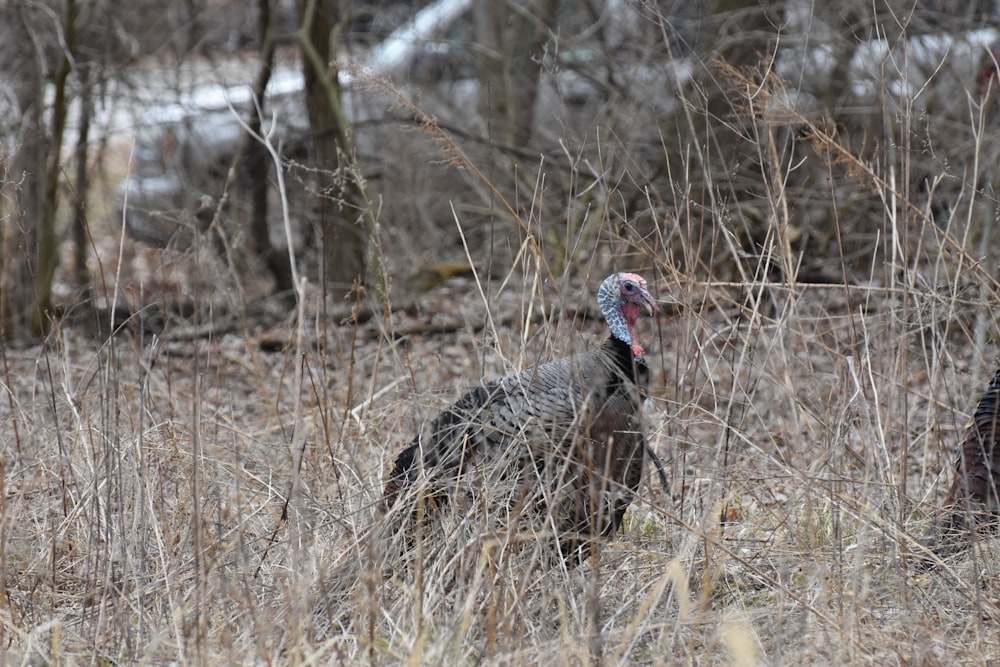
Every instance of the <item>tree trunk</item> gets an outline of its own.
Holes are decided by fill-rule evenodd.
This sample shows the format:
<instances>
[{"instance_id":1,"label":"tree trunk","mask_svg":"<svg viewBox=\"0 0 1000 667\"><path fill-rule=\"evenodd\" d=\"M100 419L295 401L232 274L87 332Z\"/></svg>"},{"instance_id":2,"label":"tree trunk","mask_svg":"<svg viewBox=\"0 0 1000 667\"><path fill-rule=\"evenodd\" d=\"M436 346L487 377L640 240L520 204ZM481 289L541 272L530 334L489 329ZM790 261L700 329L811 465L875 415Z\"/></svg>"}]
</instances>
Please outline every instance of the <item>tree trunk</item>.
<instances>
[{"instance_id":1,"label":"tree trunk","mask_svg":"<svg viewBox=\"0 0 1000 667\"><path fill-rule=\"evenodd\" d=\"M275 281L276 291L289 295L294 288L289 254L271 245L268 223L268 191L269 156L266 149L255 137L248 133L244 137L241 153L244 161L245 188L250 200L250 217L251 235L258 254L262 257ZM253 96L263 104L266 89L271 77L275 48L272 23L271 0L259 0L258 5L259 16L258 33L261 45L260 66L253 87ZM248 125L254 135L261 134L262 122L259 106L252 104Z\"/></svg>"},{"instance_id":2,"label":"tree trunk","mask_svg":"<svg viewBox=\"0 0 1000 667\"><path fill-rule=\"evenodd\" d=\"M336 69L330 66L335 51L332 37L338 10L335 0L297 0L300 23L300 45L303 51L303 70L305 85L306 108L312 134L310 144L311 160L319 175L330 180L330 187L319 186L319 190L330 195L320 197L319 224L324 259L323 278L326 285L334 294L347 295L356 283L364 281L367 234L364 224L365 217L371 215L367 195L354 163L353 146L340 101L339 81Z\"/></svg>"},{"instance_id":3,"label":"tree trunk","mask_svg":"<svg viewBox=\"0 0 1000 667\"><path fill-rule=\"evenodd\" d=\"M24 335L29 327L34 301L34 258L38 235L35 222L41 218L41 207L45 166L45 134L43 126L41 102L43 86L42 62L34 52L32 41L28 38L30 22L22 5L12 10L9 16L19 26L15 32L21 43L4 45L5 60L13 65L10 80L21 117L15 150L11 159L11 168L4 181L11 184L12 202L4 216L3 249L0 258L2 265L2 279L0 283L0 300L3 310L4 338ZM13 50L29 51L28 57L14 59Z\"/></svg>"},{"instance_id":4,"label":"tree trunk","mask_svg":"<svg viewBox=\"0 0 1000 667\"><path fill-rule=\"evenodd\" d=\"M93 92L91 86L93 64L83 63L79 66L81 90L80 95L79 124L75 156L76 166L74 204L74 215L72 233L74 242L76 283L82 292L83 300L88 300L91 292L89 273L87 269L87 246L88 242L87 201L89 182L88 147L91 117L93 109Z\"/></svg>"},{"instance_id":5,"label":"tree trunk","mask_svg":"<svg viewBox=\"0 0 1000 667\"><path fill-rule=\"evenodd\" d=\"M507 146L520 147L527 146L533 134L534 112L545 45L549 37L549 27L556 24L558 0L480 0L475 7L476 33L480 45L478 66L482 85L479 104L482 115L490 123L492 140Z\"/></svg>"},{"instance_id":6,"label":"tree trunk","mask_svg":"<svg viewBox=\"0 0 1000 667\"><path fill-rule=\"evenodd\" d=\"M61 171L61 149L68 113L67 80L72 68L71 55L75 48L75 27L77 11L75 0L66 0L63 29L64 40L54 83L55 93L52 109L52 123L49 136L41 215L39 226L36 284L36 301L32 322L32 333L39 335L47 334L52 307L52 284L58 261L56 222L58 207L58 188Z\"/></svg>"},{"instance_id":7,"label":"tree trunk","mask_svg":"<svg viewBox=\"0 0 1000 667\"><path fill-rule=\"evenodd\" d=\"M65 83L72 68L71 55L75 46L75 23L77 11L75 0L65 0L61 38L57 40L52 33L52 17L39 18L42 10L33 3L17 2L6 15L18 24L17 44L4 44L9 77L21 114L18 142L12 161L15 209L3 237L2 312L6 333L22 334L28 326L33 335L43 335L48 329L52 303L52 282L58 260L56 226L61 149L68 108ZM52 79L54 94L51 106L51 123L45 123L45 77L49 62L55 63Z\"/></svg>"}]
</instances>

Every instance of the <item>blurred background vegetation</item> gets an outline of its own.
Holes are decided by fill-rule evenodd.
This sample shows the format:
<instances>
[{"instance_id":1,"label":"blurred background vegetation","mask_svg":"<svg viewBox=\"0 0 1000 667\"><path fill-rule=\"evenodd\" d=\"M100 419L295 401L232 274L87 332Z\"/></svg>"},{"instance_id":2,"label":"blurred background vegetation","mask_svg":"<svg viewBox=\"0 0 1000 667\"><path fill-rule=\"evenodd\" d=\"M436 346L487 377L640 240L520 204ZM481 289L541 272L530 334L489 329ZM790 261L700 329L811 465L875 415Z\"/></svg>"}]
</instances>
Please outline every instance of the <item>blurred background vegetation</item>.
<instances>
[{"instance_id":1,"label":"blurred background vegetation","mask_svg":"<svg viewBox=\"0 0 1000 667\"><path fill-rule=\"evenodd\" d=\"M150 248L190 260L177 273L191 281L208 261L204 279L219 292L239 295L229 306L245 315L248 302L288 303L300 274L338 298L365 284L384 306L420 289L416 268L459 261L498 274L514 265L526 237L537 244L551 272L567 272L583 260L641 268L655 255L696 281L892 282L891 244L936 244L954 264L984 260L995 215L996 95L990 85L998 16L993 1L853 0L823 7L807 1L539 0L402 2L389 0L121 1L4 2L0 44L2 104L2 319L4 337L38 336L69 311L81 316L113 306L130 315L152 300L166 309L159 317L200 311ZM413 21L437 12L437 28L415 32ZM403 57L386 44L411 29ZM239 88L261 103L232 101ZM271 145L252 138L263 129Z\"/></svg>"}]
</instances>

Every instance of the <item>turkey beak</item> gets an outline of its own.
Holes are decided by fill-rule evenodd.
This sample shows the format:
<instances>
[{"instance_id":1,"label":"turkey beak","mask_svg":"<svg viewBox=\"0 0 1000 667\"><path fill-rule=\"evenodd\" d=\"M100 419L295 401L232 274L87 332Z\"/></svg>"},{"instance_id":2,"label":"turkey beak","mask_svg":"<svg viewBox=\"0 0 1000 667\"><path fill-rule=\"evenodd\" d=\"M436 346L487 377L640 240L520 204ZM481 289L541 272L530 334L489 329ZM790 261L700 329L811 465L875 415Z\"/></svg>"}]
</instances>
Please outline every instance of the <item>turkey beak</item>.
<instances>
[{"instance_id":1,"label":"turkey beak","mask_svg":"<svg viewBox=\"0 0 1000 667\"><path fill-rule=\"evenodd\" d=\"M654 312L660 312L660 308L658 304L648 292L644 291L642 296L641 303L647 316L653 316Z\"/></svg>"}]
</instances>

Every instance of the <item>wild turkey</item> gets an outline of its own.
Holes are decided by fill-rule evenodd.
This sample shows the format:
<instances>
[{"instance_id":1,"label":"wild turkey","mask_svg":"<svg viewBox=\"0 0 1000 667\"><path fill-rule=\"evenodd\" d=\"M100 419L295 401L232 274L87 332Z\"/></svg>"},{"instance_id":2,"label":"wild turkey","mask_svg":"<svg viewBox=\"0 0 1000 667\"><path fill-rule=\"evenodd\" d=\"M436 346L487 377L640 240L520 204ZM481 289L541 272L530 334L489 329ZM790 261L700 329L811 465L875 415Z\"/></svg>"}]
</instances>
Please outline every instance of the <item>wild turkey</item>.
<instances>
[{"instance_id":1,"label":"wild turkey","mask_svg":"<svg viewBox=\"0 0 1000 667\"><path fill-rule=\"evenodd\" d=\"M994 44L982 57L980 61L980 69L976 79L977 83L977 94L981 100L986 97L991 88L996 89L998 80L1000 77L1000 70L998 70L998 63L1000 63L1000 44Z\"/></svg>"},{"instance_id":2,"label":"wild turkey","mask_svg":"<svg viewBox=\"0 0 1000 667\"><path fill-rule=\"evenodd\" d=\"M1000 496L997 489L1000 484L1000 371L998 371L982 397L968 426L956 466L956 478L948 494L942 511L932 524L923 541L926 546L939 554L952 552L969 543L973 531L979 526L994 526L1000 511Z\"/></svg>"},{"instance_id":3,"label":"wild turkey","mask_svg":"<svg viewBox=\"0 0 1000 667\"><path fill-rule=\"evenodd\" d=\"M554 533L561 553L568 560L582 561L589 554L589 538L614 536L640 483L647 449L641 422L641 406L646 394L649 370L633 331L641 310L650 315L659 309L642 277L631 273L615 273L604 280L596 297L611 334L599 348L551 362L483 384L468 393L426 425L398 456L383 493L383 508L388 511L406 498L408 505L401 510L413 519L419 510L426 516L460 497L485 500L484 488L499 486L509 489L504 512L510 516L532 514L529 508L543 511L543 524L533 524L544 533Z\"/></svg>"}]
</instances>

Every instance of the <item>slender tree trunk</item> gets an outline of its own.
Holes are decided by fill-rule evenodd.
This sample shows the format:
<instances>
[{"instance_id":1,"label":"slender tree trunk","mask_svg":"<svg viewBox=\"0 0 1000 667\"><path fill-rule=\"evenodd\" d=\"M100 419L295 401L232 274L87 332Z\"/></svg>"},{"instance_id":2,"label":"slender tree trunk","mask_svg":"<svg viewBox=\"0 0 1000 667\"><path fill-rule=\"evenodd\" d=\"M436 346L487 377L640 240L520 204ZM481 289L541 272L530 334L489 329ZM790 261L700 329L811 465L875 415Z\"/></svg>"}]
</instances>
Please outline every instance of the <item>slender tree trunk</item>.
<instances>
[{"instance_id":1,"label":"slender tree trunk","mask_svg":"<svg viewBox=\"0 0 1000 667\"><path fill-rule=\"evenodd\" d=\"M79 125L75 159L76 163L75 186L74 217L72 231L74 241L76 282L78 287L82 289L84 300L88 299L91 291L89 273L87 269L88 224L87 219L87 200L89 187L88 150L91 117L93 109L93 94L91 89L92 65L84 63L80 67L80 96Z\"/></svg>"},{"instance_id":2,"label":"slender tree trunk","mask_svg":"<svg viewBox=\"0 0 1000 667\"><path fill-rule=\"evenodd\" d=\"M3 50L8 56L8 74L21 114L16 150L12 160L12 179L15 207L5 222L3 241L2 310L6 334L22 335L27 327L35 335L43 334L48 330L52 299L52 282L58 260L56 226L61 149L67 114L66 82L72 67L71 55L75 46L76 0L64 0L60 38L53 37L52 15L43 15L37 3L15 2L6 16L18 25L13 38L18 44L5 44ZM45 88L47 67L50 62L56 63L51 80L54 94L50 107L52 119L46 122Z\"/></svg>"},{"instance_id":3,"label":"slender tree trunk","mask_svg":"<svg viewBox=\"0 0 1000 667\"><path fill-rule=\"evenodd\" d=\"M329 66L334 58L333 35L338 12L337 2L330 0L296 0L301 24L300 43L304 53L303 66L307 112L312 133L310 145L311 159L321 178L329 179L329 188L320 183L319 191L331 194L320 198L319 225L323 248L325 285L335 293L348 294L356 282L363 282L365 277L365 257L368 231L364 224L366 216L371 216L366 192L355 167L352 142L340 102L339 80L335 67Z\"/></svg>"},{"instance_id":4,"label":"slender tree trunk","mask_svg":"<svg viewBox=\"0 0 1000 667\"><path fill-rule=\"evenodd\" d=\"M549 38L549 27L556 24L558 0L480 0L475 9L477 39L480 45L479 67L482 90L480 98L480 110L491 126L491 135L495 141L508 146L520 147L528 144L533 133L534 113L545 45Z\"/></svg>"},{"instance_id":5,"label":"slender tree trunk","mask_svg":"<svg viewBox=\"0 0 1000 667\"><path fill-rule=\"evenodd\" d=\"M44 181L41 205L41 215L38 221L37 271L35 277L35 305L32 315L32 333L43 336L49 328L48 318L52 309L52 284L58 261L56 222L58 207L58 189L61 167L61 149L68 112L68 102L66 92L67 80L72 68L71 55L75 47L75 26L77 11L75 0L66 0L64 17L62 50L54 81L55 96L52 107L52 121L44 164ZM44 49L40 44L36 50L36 57L44 58Z\"/></svg>"},{"instance_id":6,"label":"slender tree trunk","mask_svg":"<svg viewBox=\"0 0 1000 667\"><path fill-rule=\"evenodd\" d=\"M275 282L277 291L288 294L294 290L290 261L287 253L272 247L268 223L268 189L269 156L265 147L250 134L245 134L242 153L244 162L245 187L250 200L250 218L251 234L258 253L264 260ZM253 87L253 96L263 104L267 86L271 78L275 47L272 23L271 0L258 0L258 34L261 46L261 56L259 68ZM262 126L260 110L255 104L251 109L248 125L254 134L260 134Z\"/></svg>"},{"instance_id":7,"label":"slender tree trunk","mask_svg":"<svg viewBox=\"0 0 1000 667\"><path fill-rule=\"evenodd\" d=\"M30 324L35 300L34 288L36 272L35 261L38 233L36 222L42 218L43 176L45 172L46 136L42 116L43 64L41 54L37 52L37 40L30 38L32 22L27 9L22 3L11 13L18 26L16 33L22 40L21 49L28 52L27 56L15 62L15 69L10 79L21 115L16 147L11 160L11 169L7 177L12 186L13 202L4 218L3 251L0 255L3 268L0 290L5 337L24 335Z\"/></svg>"}]
</instances>

